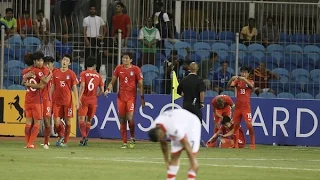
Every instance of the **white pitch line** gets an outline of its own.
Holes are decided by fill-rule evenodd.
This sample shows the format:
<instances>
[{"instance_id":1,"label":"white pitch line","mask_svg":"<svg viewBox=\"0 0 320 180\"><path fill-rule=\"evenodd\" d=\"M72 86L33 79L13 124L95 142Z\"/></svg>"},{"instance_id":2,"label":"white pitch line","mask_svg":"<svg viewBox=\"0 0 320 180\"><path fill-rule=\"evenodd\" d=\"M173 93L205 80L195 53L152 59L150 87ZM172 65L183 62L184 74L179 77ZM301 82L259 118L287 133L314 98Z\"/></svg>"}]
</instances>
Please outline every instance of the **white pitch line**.
<instances>
[{"instance_id":1,"label":"white pitch line","mask_svg":"<svg viewBox=\"0 0 320 180\"><path fill-rule=\"evenodd\" d=\"M140 158L122 159L115 157L117 158L102 158L84 157L54 157L52 158L59 159L66 159L71 160L69 159L80 160L87 160L106 161L126 162L139 163L158 164L163 164L163 162L156 161L138 160L140 159L144 159L144 157ZM311 171L320 172L320 169L299 168L289 167L283 167L259 166L239 165L232 165L210 164L205 164L199 163L200 166L220 167L225 167L242 168L246 168L265 169L273 169L286 170L305 171ZM188 165L188 163L179 163L183 165ZM155 159L153 158L148 158L151 159ZM184 158L182 159L186 159L188 158Z\"/></svg>"}]
</instances>

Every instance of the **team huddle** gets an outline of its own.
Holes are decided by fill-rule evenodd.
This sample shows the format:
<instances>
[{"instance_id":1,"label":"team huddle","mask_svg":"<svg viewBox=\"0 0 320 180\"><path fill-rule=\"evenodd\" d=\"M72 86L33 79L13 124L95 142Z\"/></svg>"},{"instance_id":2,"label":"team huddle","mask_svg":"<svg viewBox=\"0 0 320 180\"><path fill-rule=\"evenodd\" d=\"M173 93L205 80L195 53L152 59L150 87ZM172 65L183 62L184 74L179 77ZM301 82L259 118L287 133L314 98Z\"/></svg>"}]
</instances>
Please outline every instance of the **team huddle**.
<instances>
[{"instance_id":1,"label":"team huddle","mask_svg":"<svg viewBox=\"0 0 320 180\"><path fill-rule=\"evenodd\" d=\"M74 110L78 110L78 122L82 138L80 142L80 146L87 146L88 142L88 135L90 131L91 121L95 115L98 104L97 97L103 94L106 96L111 92L116 81L119 79L119 91L117 99L117 103L120 120L120 130L123 143L122 148L135 148L135 124L133 119L133 115L136 107L137 85L139 89L141 97L141 107L145 106L143 86L143 76L139 67L132 65L132 53L124 53L122 56L122 64L117 66L114 71L112 79L105 90L102 78L96 70L96 58L92 57L88 57L85 62L87 69L80 73L80 80L78 81L76 74L68 68L72 64L70 55L65 55L61 60L61 67L58 69L53 67L54 59L50 57L44 57L43 53L37 52L33 54L27 54L24 59L25 63L28 67L23 70L23 78L22 85L26 86L25 109L25 115L26 119L25 134L26 148L36 148L34 142L39 132L41 119L44 119L44 139L43 148L49 149L49 139L51 132L51 118L53 114L55 132L59 135L55 146L66 147L68 142L71 130L71 119L74 115ZM190 169L188 173L188 179L195 179L198 167L196 156L200 146L201 134L201 124L198 117L186 110L182 109L174 109L176 110L167 111L159 115L154 122L153 127L148 133L151 141L160 142L166 165L167 165L167 179L174 180L179 168L179 158L182 150L186 150L190 161ZM244 134L240 124L242 118L244 118L249 132L251 143L251 149L255 149L255 136L251 120L252 120L250 102L250 97L254 82L249 79L249 69L243 66L240 70L241 76L235 76L231 78L228 84L237 88L237 97L235 105L229 96L225 95L219 95L212 100L214 119L214 134L207 142L206 147L235 148L242 148L246 145ZM167 138L171 138L171 158L169 161L168 151ZM130 135L130 142L128 146L127 142L127 123L129 123ZM231 115L231 109L234 109L233 119ZM80 82L80 89L78 92L78 85ZM64 120L65 124L60 120Z\"/></svg>"}]
</instances>

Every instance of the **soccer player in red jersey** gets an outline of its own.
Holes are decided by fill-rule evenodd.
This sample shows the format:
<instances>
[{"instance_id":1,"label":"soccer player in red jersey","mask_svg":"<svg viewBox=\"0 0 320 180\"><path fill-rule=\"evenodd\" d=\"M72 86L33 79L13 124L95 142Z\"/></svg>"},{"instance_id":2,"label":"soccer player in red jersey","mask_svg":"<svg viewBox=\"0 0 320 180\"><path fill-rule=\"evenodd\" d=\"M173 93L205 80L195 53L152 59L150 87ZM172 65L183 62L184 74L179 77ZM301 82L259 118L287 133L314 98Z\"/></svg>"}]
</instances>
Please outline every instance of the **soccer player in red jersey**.
<instances>
[{"instance_id":1,"label":"soccer player in red jersey","mask_svg":"<svg viewBox=\"0 0 320 180\"><path fill-rule=\"evenodd\" d=\"M43 64L43 53L36 53L33 55L29 54L25 55L24 60L28 67L23 70L22 73L23 77L22 84L27 87L27 90L25 98L25 115L26 119L25 132L25 140L27 145L26 148L35 148L34 142L39 132L40 127L40 123L42 119L42 104L41 89L46 85L40 80L45 77L39 68L35 68L34 65L39 66Z\"/></svg>"},{"instance_id":2,"label":"soccer player in red jersey","mask_svg":"<svg viewBox=\"0 0 320 180\"><path fill-rule=\"evenodd\" d=\"M216 133L218 131L220 122L221 122L223 116L231 116L231 110L234 106L234 104L232 100L229 96L225 95L219 95L212 99L212 103L214 118L214 133Z\"/></svg>"},{"instance_id":3,"label":"soccer player in red jersey","mask_svg":"<svg viewBox=\"0 0 320 180\"><path fill-rule=\"evenodd\" d=\"M71 63L71 55L65 54L61 61L61 68L57 70L53 73L53 82L51 90L51 95L54 91L53 109L54 119L54 124L56 131L59 136L56 146L67 147L67 143L69 139L71 127L71 120L70 120L73 116L73 110L72 91L73 91L77 110L79 107L78 95L78 91L77 87L78 81L74 72L68 68ZM64 118L66 125L65 131L61 125L61 119L59 118Z\"/></svg>"},{"instance_id":4,"label":"soccer player in red jersey","mask_svg":"<svg viewBox=\"0 0 320 180\"><path fill-rule=\"evenodd\" d=\"M233 124L231 121L231 118L228 116L223 116L223 118L221 122L221 125L219 129L210 139L207 143L207 147L213 147L228 148L232 148L234 145L234 140L233 142L234 136L234 135L229 136L225 136L228 132L232 130L234 125ZM244 148L246 143L244 134L242 129L240 126L239 131L239 136L238 140L239 148ZM230 136L230 140L229 138Z\"/></svg>"},{"instance_id":5,"label":"soccer player in red jersey","mask_svg":"<svg viewBox=\"0 0 320 180\"><path fill-rule=\"evenodd\" d=\"M137 85L138 84L141 96L141 106L143 107L145 106L143 84L143 76L141 72L139 67L132 65L132 53L127 52L122 55L122 65L119 65L115 68L112 79L107 88L105 92L106 97L108 93L109 93L117 79L119 78L119 89L117 101L118 111L120 118L120 129L122 140L124 144L121 148L128 148L127 141L127 121L129 121L130 135L131 136L130 141L130 148L134 148L135 144L135 124L133 119L133 115L135 110Z\"/></svg>"},{"instance_id":6,"label":"soccer player in red jersey","mask_svg":"<svg viewBox=\"0 0 320 180\"><path fill-rule=\"evenodd\" d=\"M87 145L88 140L87 137L89 133L91 125L91 121L93 118L96 112L97 104L97 96L99 96L103 94L104 90L104 84L100 75L96 70L96 65L97 59L89 56L85 62L86 62L86 64L87 70L81 72L80 75L80 93L79 97L80 101L80 106L78 111L78 115L79 125L82 137L82 140L80 141L80 145L84 146L88 146ZM100 88L100 90L98 94L97 93L98 88Z\"/></svg>"},{"instance_id":7,"label":"soccer player in red jersey","mask_svg":"<svg viewBox=\"0 0 320 180\"><path fill-rule=\"evenodd\" d=\"M230 134L235 133L236 135L234 139L234 147L239 149L238 142L240 123L243 117L245 120L245 122L248 129L251 142L251 149L255 149L255 133L252 124L252 118L251 109L250 98L252 91L254 87L254 81L249 79L249 75L250 69L247 67L241 67L240 72L241 76L234 76L229 80L228 85L237 87L236 88L236 101L234 113L233 117L234 127L227 135L232 135Z\"/></svg>"}]
</instances>

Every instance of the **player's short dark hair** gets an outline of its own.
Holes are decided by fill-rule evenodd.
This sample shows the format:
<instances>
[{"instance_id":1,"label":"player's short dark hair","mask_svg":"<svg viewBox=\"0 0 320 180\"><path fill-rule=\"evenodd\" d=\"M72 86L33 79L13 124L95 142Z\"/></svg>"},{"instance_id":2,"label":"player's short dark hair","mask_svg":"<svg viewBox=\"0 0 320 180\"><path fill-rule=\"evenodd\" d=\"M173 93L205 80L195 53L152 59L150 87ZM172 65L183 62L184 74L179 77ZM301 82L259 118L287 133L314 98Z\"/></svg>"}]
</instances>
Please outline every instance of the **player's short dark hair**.
<instances>
[{"instance_id":1,"label":"player's short dark hair","mask_svg":"<svg viewBox=\"0 0 320 180\"><path fill-rule=\"evenodd\" d=\"M130 59L133 59L133 53L131 52L124 52L122 55L122 57L126 55L129 56Z\"/></svg>"},{"instance_id":2,"label":"player's short dark hair","mask_svg":"<svg viewBox=\"0 0 320 180\"><path fill-rule=\"evenodd\" d=\"M27 66L31 66L34 65L33 55L28 53L29 54L24 55L24 62Z\"/></svg>"},{"instance_id":3,"label":"player's short dark hair","mask_svg":"<svg viewBox=\"0 0 320 180\"><path fill-rule=\"evenodd\" d=\"M6 8L5 12L8 13L8 12L12 12L13 14L13 9L11 8Z\"/></svg>"},{"instance_id":4,"label":"player's short dark hair","mask_svg":"<svg viewBox=\"0 0 320 180\"><path fill-rule=\"evenodd\" d=\"M210 59L217 57L219 55L215 52L211 52L210 55Z\"/></svg>"},{"instance_id":5,"label":"player's short dark hair","mask_svg":"<svg viewBox=\"0 0 320 180\"><path fill-rule=\"evenodd\" d=\"M95 57L91 56L87 57L87 58L85 62L86 66L87 67L92 67L97 64L97 59Z\"/></svg>"},{"instance_id":6,"label":"player's short dark hair","mask_svg":"<svg viewBox=\"0 0 320 180\"><path fill-rule=\"evenodd\" d=\"M39 60L44 58L44 54L40 51L38 51L34 53L33 56L33 60Z\"/></svg>"},{"instance_id":7,"label":"player's short dark hair","mask_svg":"<svg viewBox=\"0 0 320 180\"><path fill-rule=\"evenodd\" d=\"M231 122L231 118L228 116L223 116L221 123L222 125L226 125L224 124Z\"/></svg>"},{"instance_id":8,"label":"player's short dark hair","mask_svg":"<svg viewBox=\"0 0 320 180\"><path fill-rule=\"evenodd\" d=\"M225 63L229 65L229 62L225 60L224 61L220 61L221 66L222 65L225 64Z\"/></svg>"},{"instance_id":9,"label":"player's short dark hair","mask_svg":"<svg viewBox=\"0 0 320 180\"><path fill-rule=\"evenodd\" d=\"M65 57L70 59L70 62L72 62L72 56L68 54L66 54L62 57L64 58Z\"/></svg>"},{"instance_id":10,"label":"player's short dark hair","mask_svg":"<svg viewBox=\"0 0 320 180\"><path fill-rule=\"evenodd\" d=\"M158 133L159 129L160 128L156 127L154 128L153 128L148 132L149 140L153 142L158 142Z\"/></svg>"},{"instance_id":11,"label":"player's short dark hair","mask_svg":"<svg viewBox=\"0 0 320 180\"><path fill-rule=\"evenodd\" d=\"M249 18L248 22L252 21L255 22L255 19L253 18Z\"/></svg>"},{"instance_id":12,"label":"player's short dark hair","mask_svg":"<svg viewBox=\"0 0 320 180\"><path fill-rule=\"evenodd\" d=\"M91 4L89 7L89 9L94 8L96 9L96 5Z\"/></svg>"},{"instance_id":13,"label":"player's short dark hair","mask_svg":"<svg viewBox=\"0 0 320 180\"><path fill-rule=\"evenodd\" d=\"M43 58L44 62L47 63L53 63L55 61L53 57L49 56L47 56Z\"/></svg>"},{"instance_id":14,"label":"player's short dark hair","mask_svg":"<svg viewBox=\"0 0 320 180\"><path fill-rule=\"evenodd\" d=\"M45 12L41 9L39 10L37 10L36 13L38 15L42 13L43 15L44 13Z\"/></svg>"},{"instance_id":15,"label":"player's short dark hair","mask_svg":"<svg viewBox=\"0 0 320 180\"><path fill-rule=\"evenodd\" d=\"M126 7L125 6L122 2L118 2L117 5L118 5L122 8Z\"/></svg>"},{"instance_id":16,"label":"player's short dark hair","mask_svg":"<svg viewBox=\"0 0 320 180\"><path fill-rule=\"evenodd\" d=\"M246 66L242 66L240 69L240 73L242 71L246 71L250 72L250 68Z\"/></svg>"}]
</instances>

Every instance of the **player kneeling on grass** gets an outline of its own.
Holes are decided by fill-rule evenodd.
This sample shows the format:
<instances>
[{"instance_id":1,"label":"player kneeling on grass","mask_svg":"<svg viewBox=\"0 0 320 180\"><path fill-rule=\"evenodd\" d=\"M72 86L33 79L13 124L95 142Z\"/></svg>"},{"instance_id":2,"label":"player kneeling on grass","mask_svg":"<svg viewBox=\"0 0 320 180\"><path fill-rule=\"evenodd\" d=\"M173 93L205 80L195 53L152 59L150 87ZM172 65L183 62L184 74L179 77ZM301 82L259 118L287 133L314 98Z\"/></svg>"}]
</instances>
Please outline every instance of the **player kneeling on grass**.
<instances>
[{"instance_id":1,"label":"player kneeling on grass","mask_svg":"<svg viewBox=\"0 0 320 180\"><path fill-rule=\"evenodd\" d=\"M176 109L172 110L166 111L158 116L155 120L153 125L155 128L151 129L148 134L151 141L156 142L160 142L161 147L164 157L165 162L167 169L167 180L174 180L179 170L179 160L182 150L186 150L190 163L190 168L188 172L188 180L195 180L198 168L198 164L196 159L196 155L200 147L201 129L201 125L198 117L190 112L184 109ZM171 138L171 158L169 162L168 148L167 137Z\"/></svg>"},{"instance_id":2,"label":"player kneeling on grass","mask_svg":"<svg viewBox=\"0 0 320 180\"><path fill-rule=\"evenodd\" d=\"M231 118L228 116L223 116L223 118L221 122L221 125L217 132L209 139L207 143L207 147L211 147L228 148L232 148L234 147L234 143L233 138L234 140L233 127L233 123L231 122ZM245 141L245 137L242 128L240 127L238 131L239 131L239 135L238 142L239 148L244 148L246 143ZM228 133L231 131L232 131L232 133Z\"/></svg>"},{"instance_id":3,"label":"player kneeling on grass","mask_svg":"<svg viewBox=\"0 0 320 180\"><path fill-rule=\"evenodd\" d=\"M97 96L103 95L104 91L104 84L102 80L102 78L98 72L96 72L96 65L97 59L93 57L88 57L86 61L86 64L87 70L84 71L80 73L80 93L79 97L80 101L80 106L78 111L78 115L79 125L82 137L82 141L81 139L80 144L82 146L87 146L88 139L87 139L90 129L91 125L91 121L93 118L96 112L97 104ZM97 93L98 88L100 88L100 90L98 94Z\"/></svg>"}]
</instances>

